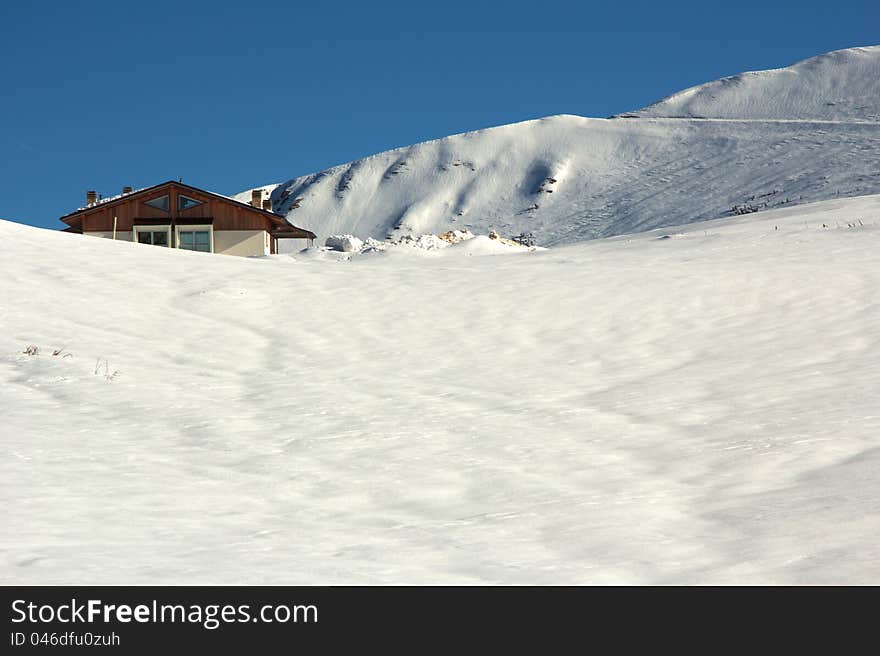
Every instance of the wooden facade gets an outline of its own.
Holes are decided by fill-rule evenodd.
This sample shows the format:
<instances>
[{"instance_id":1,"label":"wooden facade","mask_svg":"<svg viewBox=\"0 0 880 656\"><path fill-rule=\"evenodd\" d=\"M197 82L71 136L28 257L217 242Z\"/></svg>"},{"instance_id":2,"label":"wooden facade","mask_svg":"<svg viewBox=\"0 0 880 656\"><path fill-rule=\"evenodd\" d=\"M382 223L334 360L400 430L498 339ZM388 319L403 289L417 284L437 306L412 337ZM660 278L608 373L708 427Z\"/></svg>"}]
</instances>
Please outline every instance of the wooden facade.
<instances>
[{"instance_id":1,"label":"wooden facade","mask_svg":"<svg viewBox=\"0 0 880 656\"><path fill-rule=\"evenodd\" d=\"M270 253L278 253L277 240L287 238L314 240L316 234L289 224L286 218L269 210L239 202L229 198L174 181L169 181L152 187L127 193L115 198L97 202L62 217L61 221L68 225L67 231L104 236L134 233L138 226L160 225L169 227L173 234L176 227L190 225L211 226L214 234L225 231L265 231L270 244ZM167 211L147 204L167 196ZM184 209L189 204L195 205Z\"/></svg>"}]
</instances>

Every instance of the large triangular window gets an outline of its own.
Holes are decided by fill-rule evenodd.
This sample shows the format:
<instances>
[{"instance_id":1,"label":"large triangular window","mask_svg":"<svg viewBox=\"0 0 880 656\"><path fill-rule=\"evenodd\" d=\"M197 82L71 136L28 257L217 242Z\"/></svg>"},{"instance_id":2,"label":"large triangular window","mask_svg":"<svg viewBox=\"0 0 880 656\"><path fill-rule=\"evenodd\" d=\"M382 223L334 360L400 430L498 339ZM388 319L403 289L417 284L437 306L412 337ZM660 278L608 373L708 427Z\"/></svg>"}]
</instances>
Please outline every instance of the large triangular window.
<instances>
[{"instance_id":1,"label":"large triangular window","mask_svg":"<svg viewBox=\"0 0 880 656\"><path fill-rule=\"evenodd\" d=\"M202 201L197 200L193 198L180 194L178 197L178 211L187 210L202 204Z\"/></svg>"},{"instance_id":2,"label":"large triangular window","mask_svg":"<svg viewBox=\"0 0 880 656\"><path fill-rule=\"evenodd\" d=\"M164 195L144 202L146 205L165 212L169 211L169 195Z\"/></svg>"}]
</instances>

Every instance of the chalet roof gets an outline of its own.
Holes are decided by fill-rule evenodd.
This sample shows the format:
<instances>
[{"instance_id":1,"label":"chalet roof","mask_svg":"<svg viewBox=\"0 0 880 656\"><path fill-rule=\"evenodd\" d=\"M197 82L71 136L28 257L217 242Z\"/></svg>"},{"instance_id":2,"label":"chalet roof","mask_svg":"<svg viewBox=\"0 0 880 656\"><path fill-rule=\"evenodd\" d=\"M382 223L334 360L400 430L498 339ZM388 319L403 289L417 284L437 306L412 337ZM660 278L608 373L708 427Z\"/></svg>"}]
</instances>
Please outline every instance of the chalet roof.
<instances>
[{"instance_id":1,"label":"chalet roof","mask_svg":"<svg viewBox=\"0 0 880 656\"><path fill-rule=\"evenodd\" d=\"M268 210L241 202L229 197L185 184L178 181L171 180L103 200L60 217L61 221L71 226L89 212L105 209L141 196L148 195L165 187L173 186L177 188L207 195L218 199L224 202L242 207L265 216L275 223L272 233L280 236L285 233L297 232L297 236L313 239L317 237L312 232L295 226L288 221L285 217ZM291 233L284 236L293 236Z\"/></svg>"}]
</instances>

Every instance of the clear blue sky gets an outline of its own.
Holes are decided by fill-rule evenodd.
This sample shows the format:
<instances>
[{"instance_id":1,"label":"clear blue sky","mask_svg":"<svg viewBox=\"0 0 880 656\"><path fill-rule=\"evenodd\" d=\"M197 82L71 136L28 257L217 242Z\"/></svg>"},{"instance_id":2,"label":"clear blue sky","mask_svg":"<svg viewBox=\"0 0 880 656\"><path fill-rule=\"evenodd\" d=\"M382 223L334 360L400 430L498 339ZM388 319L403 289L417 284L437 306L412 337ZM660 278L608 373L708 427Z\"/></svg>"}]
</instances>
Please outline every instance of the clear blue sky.
<instances>
[{"instance_id":1,"label":"clear blue sky","mask_svg":"<svg viewBox=\"0 0 880 656\"><path fill-rule=\"evenodd\" d=\"M112 196L127 184L139 187L178 177L193 185L228 194L261 184L278 182L387 149L464 131L559 113L600 117L640 107L685 87L742 71L782 66L825 51L880 42L880 4L877 0L692 2L518 2L347 2L250 1L241 3L168 1L4 2L0 22L0 218L59 228L57 217L82 205L87 188Z\"/></svg>"}]
</instances>

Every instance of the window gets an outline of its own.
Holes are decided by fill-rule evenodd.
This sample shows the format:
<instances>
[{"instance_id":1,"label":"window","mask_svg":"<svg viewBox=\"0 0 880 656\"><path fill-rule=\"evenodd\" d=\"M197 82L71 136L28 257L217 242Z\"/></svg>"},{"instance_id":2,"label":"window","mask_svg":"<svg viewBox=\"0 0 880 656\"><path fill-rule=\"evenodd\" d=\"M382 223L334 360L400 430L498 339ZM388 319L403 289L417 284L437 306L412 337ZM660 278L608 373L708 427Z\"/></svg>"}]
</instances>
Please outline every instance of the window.
<instances>
[{"instance_id":1,"label":"window","mask_svg":"<svg viewBox=\"0 0 880 656\"><path fill-rule=\"evenodd\" d=\"M211 235L209 230L180 230L178 234L179 244L179 248L189 250L207 252L211 252Z\"/></svg>"},{"instance_id":2,"label":"window","mask_svg":"<svg viewBox=\"0 0 880 656\"><path fill-rule=\"evenodd\" d=\"M169 195L164 195L144 202L146 205L165 212L169 211Z\"/></svg>"},{"instance_id":3,"label":"window","mask_svg":"<svg viewBox=\"0 0 880 656\"><path fill-rule=\"evenodd\" d=\"M197 200L181 194L178 197L178 211L186 210L197 206L202 204L202 201Z\"/></svg>"},{"instance_id":4,"label":"window","mask_svg":"<svg viewBox=\"0 0 880 656\"><path fill-rule=\"evenodd\" d=\"M137 242L143 244L148 244L169 247L169 228L165 227L164 228L154 229L150 229L136 228L135 233L137 238Z\"/></svg>"},{"instance_id":5,"label":"window","mask_svg":"<svg viewBox=\"0 0 880 656\"><path fill-rule=\"evenodd\" d=\"M213 228L210 223L198 224L185 224L175 226L175 235L174 244L180 249L198 251L210 253L214 253L214 241Z\"/></svg>"}]
</instances>

